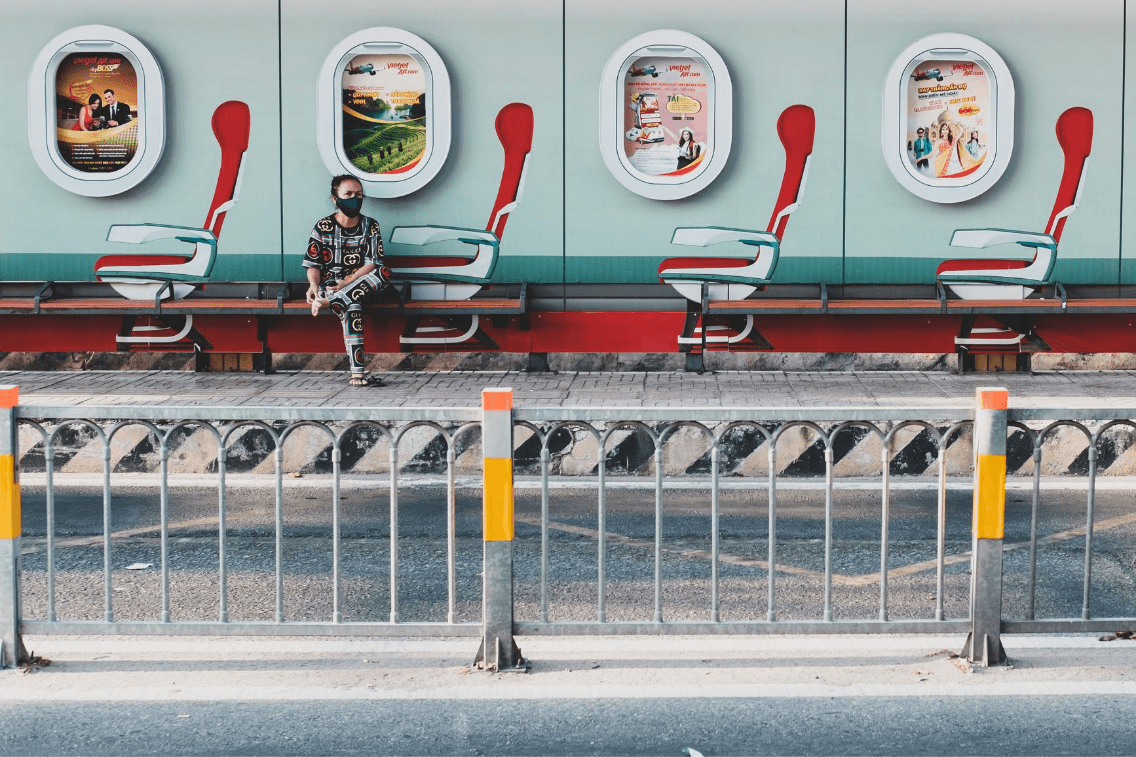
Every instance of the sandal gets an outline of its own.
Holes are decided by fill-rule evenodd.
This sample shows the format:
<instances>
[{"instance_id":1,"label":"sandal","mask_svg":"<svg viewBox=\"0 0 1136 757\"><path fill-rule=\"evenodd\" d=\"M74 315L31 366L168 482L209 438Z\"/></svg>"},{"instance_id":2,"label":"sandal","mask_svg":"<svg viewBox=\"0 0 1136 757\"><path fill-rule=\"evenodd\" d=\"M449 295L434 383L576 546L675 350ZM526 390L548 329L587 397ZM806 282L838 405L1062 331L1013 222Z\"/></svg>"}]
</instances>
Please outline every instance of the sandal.
<instances>
[{"instance_id":1,"label":"sandal","mask_svg":"<svg viewBox=\"0 0 1136 757\"><path fill-rule=\"evenodd\" d=\"M380 387L384 385L381 380L372 376L359 374L361 375L352 375L349 379L349 385L353 387Z\"/></svg>"}]
</instances>

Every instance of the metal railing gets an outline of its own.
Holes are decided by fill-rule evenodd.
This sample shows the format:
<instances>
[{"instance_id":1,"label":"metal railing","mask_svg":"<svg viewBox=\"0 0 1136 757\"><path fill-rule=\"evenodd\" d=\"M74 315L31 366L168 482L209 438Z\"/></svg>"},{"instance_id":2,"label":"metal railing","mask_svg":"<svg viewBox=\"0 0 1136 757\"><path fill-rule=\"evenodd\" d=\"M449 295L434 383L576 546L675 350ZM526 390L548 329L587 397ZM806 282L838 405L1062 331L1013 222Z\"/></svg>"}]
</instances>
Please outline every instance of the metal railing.
<instances>
[{"instance_id":1,"label":"metal railing","mask_svg":"<svg viewBox=\"0 0 1136 757\"><path fill-rule=\"evenodd\" d=\"M1093 618L1091 608L1096 516L1096 501L1100 448L1109 431L1121 428L1136 430L1136 408L1014 408L1007 411L1008 427L1025 434L1032 449L1033 472L1030 510L1029 553L1024 618L1007 618L1003 614L1002 629L1007 632L1102 632L1134 627L1135 617ZM1060 428L1071 428L1083 435L1087 444L1086 497L1083 552L1080 618L1036 618L1036 603L1038 579L1039 523L1041 508L1041 482L1045 443Z\"/></svg>"},{"instance_id":2,"label":"metal railing","mask_svg":"<svg viewBox=\"0 0 1136 757\"><path fill-rule=\"evenodd\" d=\"M482 637L479 661L494 669L524 666L511 634L689 634L982 632L983 637L968 645L970 659L999 662L999 632L1110 631L1136 626L1136 617L1090 617L1099 443L1119 425L1136 429L1136 409L1006 409L1005 390L980 390L977 408L512 408L512 390L487 390L483 408L251 408L22 406L1 386L0 397L11 400L0 412L0 644L5 645L0 662L10 664L22 656L21 633L434 635ZM375 430L390 444L389 501L389 622L344 621L342 604L341 467L344 438L364 426ZM399 616L399 444L411 430L427 427L446 443L446 622L401 622ZM218 613L216 621L172 620L170 581L170 440L189 428L199 429L216 444ZM160 609L157 620L116 620L112 580L112 442L131 425L144 428L159 456ZM284 443L304 427L324 436L330 447L332 616L323 622L285 620ZM82 427L101 447L103 620L60 620L56 609L57 543L55 460L64 430ZM232 621L229 611L227 456L236 435L251 427L266 435L273 445L273 621ZM1083 432L1088 443L1081 618L1036 619L1041 488L1044 444L1061 427ZM855 432L880 444L879 565L875 618L837 619L834 597L834 515L836 450L844 435ZM595 452L595 620L551 620L553 499L550 492L552 441L569 430L593 441ZM665 444L686 428L703 438L710 471L699 483L709 491L709 610L704 620L669 620L664 601L664 496L667 490ZM632 621L608 617L609 555L611 545L608 459L615 434L626 430L643 436L652 447L653 532L650 619ZM894 619L890 594L893 443L913 431L935 443L934 476L923 484L935 493L934 609L931 617ZM793 572L778 541L780 499L778 446L793 429L810 435L823 451L823 571L813 572L822 588L814 619L783 619L779 575ZM767 459L765 488L766 558L746 580L764 584L766 600L741 619L725 619L722 607L722 448L731 434L743 430L759 437ZM482 623L464 623L457 620L456 448L473 433L481 433L484 463L476 486L483 491ZM44 619L21 618L18 425L36 433L44 458L46 578ZM1002 594L1007 435L1021 433L1029 440L1034 461L1025 619L1006 619ZM974 437L974 452L962 472L975 474L969 612L947 618L945 578L948 564L947 545L947 452L965 433ZM532 568L530 551L514 555L514 454L518 429L539 442L539 570L537 620L515 620L514 565Z\"/></svg>"},{"instance_id":3,"label":"metal railing","mask_svg":"<svg viewBox=\"0 0 1136 757\"><path fill-rule=\"evenodd\" d=\"M16 424L38 431L45 464L46 534L46 618L39 620L19 619L22 631L41 634L210 634L459 635L476 635L477 623L458 623L456 615L455 505L455 447L461 436L480 429L480 412L464 408L388 409L315 409L207 407L119 407L19 406L15 411ZM352 622L343 620L341 561L341 447L345 437L365 426L380 434L389 445L389 622ZM446 552L447 598L445 623L404 623L399 620L399 444L410 430L426 427L435 431L446 443ZM216 524L219 580L218 615L216 622L171 622L170 565L170 512L169 459L171 438L187 429L203 429L216 445L217 491ZM159 456L160 618L155 621L116 621L112 580L112 511L111 446L118 434L135 425L146 429ZM327 622L286 622L284 580L284 444L302 427L321 431L330 447L332 610ZM56 609L57 542L55 459L62 431L79 426L88 430L102 450L102 536L105 618L101 621L60 621ZM235 437L253 427L269 437L273 445L274 539L274 622L232 621L229 616L229 588L227 456Z\"/></svg>"},{"instance_id":4,"label":"metal railing","mask_svg":"<svg viewBox=\"0 0 1136 757\"><path fill-rule=\"evenodd\" d=\"M516 424L531 431L540 441L541 512L540 595L539 621L516 623L520 634L617 634L658 633L689 634L944 632L966 630L967 619L944 619L944 589L946 526L946 445L972 423L970 409L908 408L731 409L727 408L611 408L517 409ZM577 429L592 437L597 447L597 604L595 622L553 622L549 621L550 438L566 429ZM653 621L609 621L606 610L606 568L608 545L607 458L609 441L618 430L635 430L647 436L654 448L654 532ZM767 603L764 620L725 621L721 620L720 575L720 448L726 435L744 427L760 435L767 449ZM854 428L865 429L881 446L881 478L879 611L877 620L833 620L833 559L834 445L840 435ZM707 441L709 460L711 593L709 615L706 621L663 621L663 557L664 443L682 428L696 428ZM937 446L936 585L934 618L919 620L889 620L889 534L892 444L901 431L913 428L928 433ZM824 541L823 608L817 621L779 620L777 599L778 547L777 536L779 470L776 445L788 431L799 428L809 430L824 447ZM942 432L927 418L947 423Z\"/></svg>"}]
</instances>

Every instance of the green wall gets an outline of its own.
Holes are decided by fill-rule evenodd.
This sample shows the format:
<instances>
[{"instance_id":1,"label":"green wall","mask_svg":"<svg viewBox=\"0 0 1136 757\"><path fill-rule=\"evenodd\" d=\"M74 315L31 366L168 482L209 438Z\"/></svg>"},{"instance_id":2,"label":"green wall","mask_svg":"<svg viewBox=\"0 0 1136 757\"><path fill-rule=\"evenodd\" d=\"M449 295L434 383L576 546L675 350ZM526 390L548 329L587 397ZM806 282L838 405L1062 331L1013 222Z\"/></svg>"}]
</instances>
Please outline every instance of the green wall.
<instances>
[{"instance_id":1,"label":"green wall","mask_svg":"<svg viewBox=\"0 0 1136 757\"><path fill-rule=\"evenodd\" d=\"M217 280L256 280L280 276L280 181L278 15L276 0L197 0L187 3L123 0L96 4L86 0L53 0L49 3L5 2L0 8L0 62L9 74L6 100L26 112L28 78L33 61L45 44L66 29L91 23L119 27L140 39L157 58L165 78L167 106L165 153L148 179L126 193L106 198L88 198L72 194L52 183L37 167L28 145L26 119L0 117L0 144L6 145L5 181L0 183L0 280L87 280L93 278L93 263L100 255L139 252L138 246L106 243L107 228L116 223L161 223L189 226L204 224L214 189L221 156L209 124L214 108L226 99L244 100L251 108L250 146L240 200L225 222L213 277ZM189 246L165 242L147 244L145 252L185 252Z\"/></svg>"},{"instance_id":2,"label":"green wall","mask_svg":"<svg viewBox=\"0 0 1136 757\"><path fill-rule=\"evenodd\" d=\"M949 12L949 23L927 7L916 13L908 0L848 0L848 144L845 261L845 282L930 283L938 261L952 257L1005 256L1006 248L983 251L950 248L949 240L954 229L993 227L1042 232L1051 212L1064 161L1053 130L1059 114L1071 106L1086 106L1094 112L1095 136L1087 183L1080 208L1067 222L1059 249L1056 275L1065 282L1116 283L1119 248L1120 137L1124 48L1122 0L1071 3L1054 0L991 0L964 10L961 6ZM1010 69L1016 89L1016 128L1012 161L997 185L973 200L956 204L937 204L919 199L896 183L883 161L880 140L882 107L880 91L888 69L902 48L920 38L943 30L972 35L997 50ZM897 259L913 259L917 262L897 264Z\"/></svg>"},{"instance_id":3,"label":"green wall","mask_svg":"<svg viewBox=\"0 0 1136 757\"><path fill-rule=\"evenodd\" d=\"M494 129L495 114L505 105L518 100L533 106L535 122L534 145L522 203L509 219L495 276L500 281L532 280L538 276L559 281L563 255L563 168L560 138L563 121L561 2L557 0L470 2L466 0L428 0L383 6L380 13L355 5L349 13L331 13L323 0L283 0L281 6L282 72L293 117L282 124L284 152L284 265L287 278L304 280L300 260L314 221L334 210L329 198L329 175L318 153L313 95L315 78L329 50L351 33L370 26L399 27L425 38L438 51L449 72L452 87L453 137L450 153L440 174L421 190L402 198L367 201L364 211L378 220L386 235L397 225L439 224L482 229L487 224L501 175L504 155ZM399 251L388 244L387 253Z\"/></svg>"},{"instance_id":4,"label":"green wall","mask_svg":"<svg viewBox=\"0 0 1136 757\"><path fill-rule=\"evenodd\" d=\"M130 192L104 199L74 196L47 180L31 157L23 118L0 118L7 181L0 184L0 280L90 280L96 257L125 250L104 240L111 223L153 222L192 226L202 222L213 191L219 154L208 121L218 103L237 98L251 105L252 135L242 196L226 222L214 275L217 280L303 279L299 258L314 220L330 211L326 173L315 143L315 78L329 50L344 37L367 26L401 27L427 39L445 60L453 85L453 146L439 176L407 198L368 201L365 212L377 217L386 233L396 225L428 223L484 227L501 171L501 150L492 126L497 111L508 102L524 101L535 109L536 131L525 196L508 224L496 277L499 282L656 283L658 262L683 251L668 244L674 227L709 225L764 229L779 186L784 154L775 132L776 117L791 103L809 104L817 113L816 145L804 202L789 224L776 279L781 282L930 283L954 229L992 226L1042 231L1053 200L1063 160L1052 129L1059 112L1076 104L1093 109L1097 130L1083 203L1066 227L1056 273L1066 283L1136 283L1136 191L1121 192L1122 168L1136 153L1121 125L1132 124L1134 61L1125 57L1126 8L1123 0L1071 3L1054 0L995 0L944 15L902 0L701 1L653 0L649 9L602 0L429 0L400 4L355 4L340 14L319 0L196 0L189 2L54 0L51 5L9 2L0 6L0 62L10 74L8 103L26 109L26 80L35 55L48 40L68 27L97 22L119 27L143 40L163 67L167 89L167 144L163 160L149 178ZM625 189L609 174L598 151L598 84L606 59L626 39L658 27L676 27L702 37L724 57L733 78L733 146L728 165L712 185L690 198L669 202L646 200ZM883 78L895 56L915 39L941 30L971 34L995 48L1011 67L1018 97L1013 161L996 187L968 202L945 206L917 199L896 182L883 162L879 139Z\"/></svg>"}]
</instances>

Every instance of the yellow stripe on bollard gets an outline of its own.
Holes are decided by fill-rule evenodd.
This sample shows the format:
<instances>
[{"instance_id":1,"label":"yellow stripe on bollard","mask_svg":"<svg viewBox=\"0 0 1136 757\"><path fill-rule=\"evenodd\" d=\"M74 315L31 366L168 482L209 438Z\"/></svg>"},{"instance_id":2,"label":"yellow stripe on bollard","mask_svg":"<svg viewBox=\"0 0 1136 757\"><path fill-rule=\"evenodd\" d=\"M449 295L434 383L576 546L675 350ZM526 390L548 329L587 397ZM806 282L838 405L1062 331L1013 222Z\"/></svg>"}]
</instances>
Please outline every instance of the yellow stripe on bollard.
<instances>
[{"instance_id":1,"label":"yellow stripe on bollard","mask_svg":"<svg viewBox=\"0 0 1136 757\"><path fill-rule=\"evenodd\" d=\"M13 455L0 455L0 540L11 540L21 536L21 528L20 486L15 480L15 463Z\"/></svg>"},{"instance_id":2,"label":"yellow stripe on bollard","mask_svg":"<svg viewBox=\"0 0 1136 757\"><path fill-rule=\"evenodd\" d=\"M514 537L514 501L512 459L507 458L485 458L484 463L484 541L512 541Z\"/></svg>"},{"instance_id":3,"label":"yellow stripe on bollard","mask_svg":"<svg viewBox=\"0 0 1136 757\"><path fill-rule=\"evenodd\" d=\"M978 539L1004 539L1006 472L1007 468L1006 457L1002 455L979 455L977 463L977 484L975 492L974 515L974 533Z\"/></svg>"}]
</instances>

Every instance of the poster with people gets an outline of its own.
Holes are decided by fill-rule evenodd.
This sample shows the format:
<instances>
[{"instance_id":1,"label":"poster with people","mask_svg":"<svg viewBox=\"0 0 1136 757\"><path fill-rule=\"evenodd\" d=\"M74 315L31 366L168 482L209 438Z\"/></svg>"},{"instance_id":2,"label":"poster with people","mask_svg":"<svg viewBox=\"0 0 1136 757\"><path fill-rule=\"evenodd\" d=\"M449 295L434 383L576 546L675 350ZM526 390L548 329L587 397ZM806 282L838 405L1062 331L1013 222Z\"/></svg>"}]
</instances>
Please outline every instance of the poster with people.
<instances>
[{"instance_id":1,"label":"poster with people","mask_svg":"<svg viewBox=\"0 0 1136 757\"><path fill-rule=\"evenodd\" d=\"M106 173L118 171L128 166L137 153L141 125L138 119L138 76L132 63L121 53L107 52L82 52L67 55L58 66L56 76L57 147L60 157L74 169L87 173Z\"/></svg>"},{"instance_id":2,"label":"poster with people","mask_svg":"<svg viewBox=\"0 0 1136 757\"><path fill-rule=\"evenodd\" d=\"M712 83L708 68L702 58L686 57L649 57L633 59L624 74L624 88L626 107L624 114L624 154L635 171L650 177L696 176L707 164L712 147L709 129Z\"/></svg>"},{"instance_id":3,"label":"poster with people","mask_svg":"<svg viewBox=\"0 0 1136 757\"><path fill-rule=\"evenodd\" d=\"M908 80L906 106L906 155L918 174L927 179L956 179L977 173L994 149L993 108L989 75L979 63L972 61L944 60L927 60L916 65Z\"/></svg>"},{"instance_id":4,"label":"poster with people","mask_svg":"<svg viewBox=\"0 0 1136 757\"><path fill-rule=\"evenodd\" d=\"M343 152L355 167L368 174L377 175L406 173L418 166L425 152L427 141L426 102L426 77L422 63L412 56L403 54L365 55L353 56L342 73L342 144Z\"/></svg>"}]
</instances>

